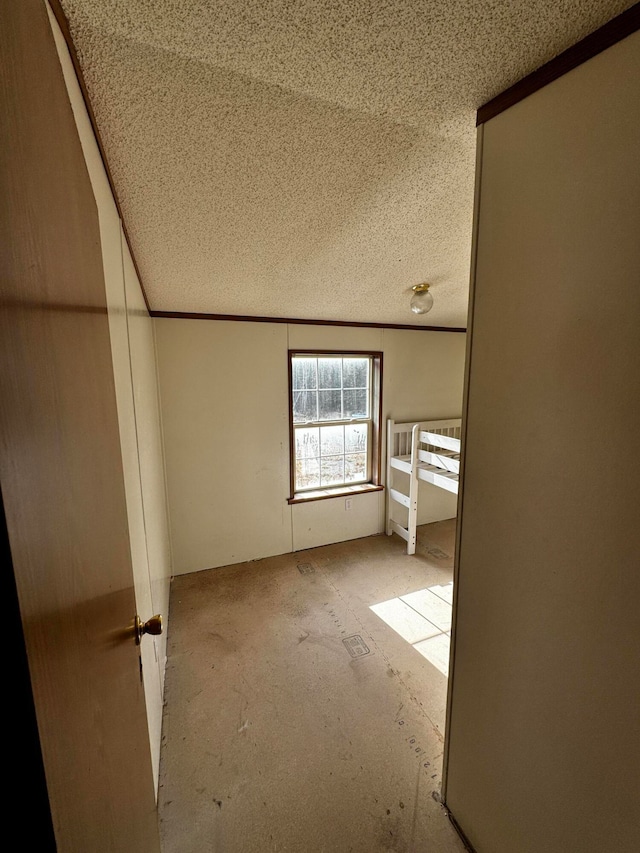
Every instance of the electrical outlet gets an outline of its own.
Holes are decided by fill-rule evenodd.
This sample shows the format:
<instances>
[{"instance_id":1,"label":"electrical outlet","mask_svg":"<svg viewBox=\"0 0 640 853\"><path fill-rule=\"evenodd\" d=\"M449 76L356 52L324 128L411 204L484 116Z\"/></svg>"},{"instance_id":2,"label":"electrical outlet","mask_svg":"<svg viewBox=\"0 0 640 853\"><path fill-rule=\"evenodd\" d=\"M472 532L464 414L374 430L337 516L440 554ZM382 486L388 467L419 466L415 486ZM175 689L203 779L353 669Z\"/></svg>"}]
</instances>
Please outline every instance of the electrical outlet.
<instances>
[{"instance_id":1,"label":"electrical outlet","mask_svg":"<svg viewBox=\"0 0 640 853\"><path fill-rule=\"evenodd\" d=\"M349 512L352 508L352 500L351 498L347 498L346 500L345 498L345 510Z\"/></svg>"}]
</instances>

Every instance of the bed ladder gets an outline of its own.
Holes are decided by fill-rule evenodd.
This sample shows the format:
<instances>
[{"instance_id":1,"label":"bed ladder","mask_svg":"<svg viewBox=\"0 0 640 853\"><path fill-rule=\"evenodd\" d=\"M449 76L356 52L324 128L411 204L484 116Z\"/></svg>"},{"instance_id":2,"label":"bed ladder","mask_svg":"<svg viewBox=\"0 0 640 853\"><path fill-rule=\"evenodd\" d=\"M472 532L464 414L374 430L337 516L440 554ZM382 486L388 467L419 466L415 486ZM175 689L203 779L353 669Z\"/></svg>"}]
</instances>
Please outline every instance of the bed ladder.
<instances>
[{"instance_id":1,"label":"bed ladder","mask_svg":"<svg viewBox=\"0 0 640 853\"><path fill-rule=\"evenodd\" d=\"M387 438L387 499L386 532L388 536L395 532L407 542L407 554L415 555L417 536L417 516L419 492L419 484L421 480L453 493L457 495L459 486L460 432L461 418L455 419L406 423L397 423L392 419L388 419ZM395 468L409 476L408 494L394 486L392 473ZM400 524L393 516L393 504L399 504L407 509L407 528Z\"/></svg>"},{"instance_id":2,"label":"bed ladder","mask_svg":"<svg viewBox=\"0 0 640 853\"><path fill-rule=\"evenodd\" d=\"M394 531L407 542L407 554L411 555L415 554L417 534L417 523L418 484L417 469L412 463L416 449L416 438L420 421L412 425L411 433L407 433L407 423L403 424L397 429L394 419L388 419L387 440L387 517L386 534L391 536ZM393 469L399 470L409 475L409 494L405 493L396 488L391 486ZM392 503L400 504L408 509L408 527L404 527L392 518Z\"/></svg>"}]
</instances>

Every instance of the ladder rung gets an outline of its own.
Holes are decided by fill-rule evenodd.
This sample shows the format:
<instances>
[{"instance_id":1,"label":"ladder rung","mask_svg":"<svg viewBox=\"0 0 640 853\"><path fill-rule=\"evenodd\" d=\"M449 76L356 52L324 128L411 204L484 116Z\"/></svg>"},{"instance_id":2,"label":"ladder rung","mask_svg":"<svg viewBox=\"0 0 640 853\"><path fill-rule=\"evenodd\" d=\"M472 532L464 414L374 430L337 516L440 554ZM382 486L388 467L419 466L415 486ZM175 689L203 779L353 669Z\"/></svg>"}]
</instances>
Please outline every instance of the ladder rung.
<instances>
[{"instance_id":1,"label":"ladder rung","mask_svg":"<svg viewBox=\"0 0 640 853\"><path fill-rule=\"evenodd\" d=\"M390 497L395 501L408 508L409 508L410 504L410 499L408 495L402 493L395 489L391 488L389 491Z\"/></svg>"},{"instance_id":2,"label":"ladder rung","mask_svg":"<svg viewBox=\"0 0 640 853\"><path fill-rule=\"evenodd\" d=\"M405 541L409 542L409 534L408 530L403 527L396 522L391 519L390 524L391 529L404 539Z\"/></svg>"}]
</instances>

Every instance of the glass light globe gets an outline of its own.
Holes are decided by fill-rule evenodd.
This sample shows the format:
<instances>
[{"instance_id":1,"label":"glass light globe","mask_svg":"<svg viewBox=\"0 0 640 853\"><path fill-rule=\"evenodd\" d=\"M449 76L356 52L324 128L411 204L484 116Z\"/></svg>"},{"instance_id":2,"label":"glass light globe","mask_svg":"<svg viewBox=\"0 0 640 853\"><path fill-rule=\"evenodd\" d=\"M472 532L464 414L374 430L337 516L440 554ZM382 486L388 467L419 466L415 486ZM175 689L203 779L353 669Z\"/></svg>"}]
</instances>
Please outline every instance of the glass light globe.
<instances>
[{"instance_id":1,"label":"glass light globe","mask_svg":"<svg viewBox=\"0 0 640 853\"><path fill-rule=\"evenodd\" d=\"M423 284L413 286L414 293L411 299L410 306L413 313L418 314L424 314L431 310L434 302L433 297L429 291L429 284Z\"/></svg>"}]
</instances>

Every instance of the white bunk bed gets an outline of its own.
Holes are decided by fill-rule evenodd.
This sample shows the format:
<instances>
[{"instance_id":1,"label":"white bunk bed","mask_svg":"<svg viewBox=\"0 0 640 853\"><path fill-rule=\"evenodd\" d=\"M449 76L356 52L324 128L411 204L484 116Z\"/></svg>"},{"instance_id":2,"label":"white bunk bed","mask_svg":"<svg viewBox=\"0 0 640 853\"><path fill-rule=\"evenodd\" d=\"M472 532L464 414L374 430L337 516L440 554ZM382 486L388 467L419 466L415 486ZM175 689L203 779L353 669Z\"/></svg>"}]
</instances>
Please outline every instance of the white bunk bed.
<instances>
[{"instance_id":1,"label":"white bunk bed","mask_svg":"<svg viewBox=\"0 0 640 853\"><path fill-rule=\"evenodd\" d=\"M415 554L419 483L423 481L457 494L459 479L461 440L461 418L445 420L404 423L397 423L390 418L387 423L387 513L386 534L391 535L395 532L407 542L407 554ZM393 475L395 469L409 475L409 489L408 494L395 487ZM408 522L406 528L393 518L393 505L402 505L408 510Z\"/></svg>"}]
</instances>

